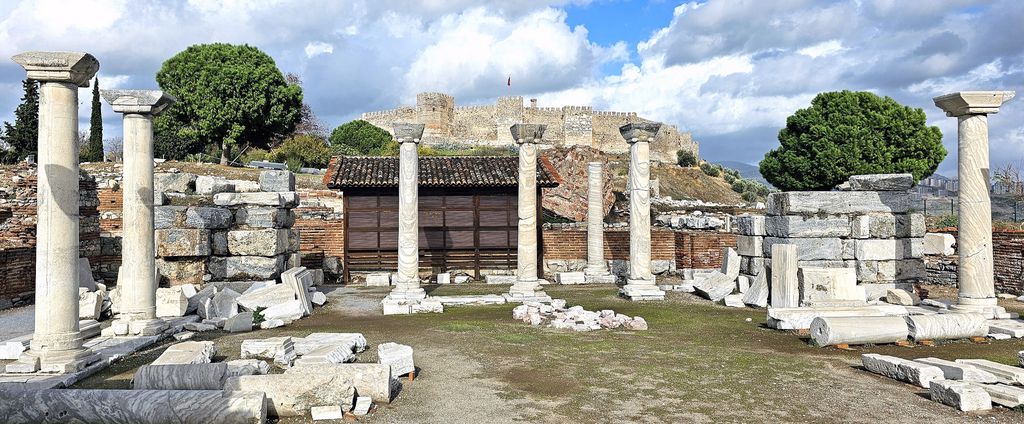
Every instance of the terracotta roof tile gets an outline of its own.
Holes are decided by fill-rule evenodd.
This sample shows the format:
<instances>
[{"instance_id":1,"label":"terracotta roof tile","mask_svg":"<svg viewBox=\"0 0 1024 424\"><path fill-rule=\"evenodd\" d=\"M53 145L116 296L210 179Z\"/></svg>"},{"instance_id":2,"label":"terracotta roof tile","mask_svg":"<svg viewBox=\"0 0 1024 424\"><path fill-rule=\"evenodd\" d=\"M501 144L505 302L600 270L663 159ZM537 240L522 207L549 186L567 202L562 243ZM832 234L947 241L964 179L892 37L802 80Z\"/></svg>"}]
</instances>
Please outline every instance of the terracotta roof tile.
<instances>
[{"instance_id":1,"label":"terracotta roof tile","mask_svg":"<svg viewBox=\"0 0 1024 424\"><path fill-rule=\"evenodd\" d=\"M514 187L518 185L518 157L472 156L438 157L419 157L419 172L420 186L427 187ZM366 157L340 156L332 158L324 179L329 188L337 189L363 187L370 188L398 187L399 159L395 157ZM538 164L537 181L539 187L557 187L561 182L561 178L547 160L540 159Z\"/></svg>"}]
</instances>

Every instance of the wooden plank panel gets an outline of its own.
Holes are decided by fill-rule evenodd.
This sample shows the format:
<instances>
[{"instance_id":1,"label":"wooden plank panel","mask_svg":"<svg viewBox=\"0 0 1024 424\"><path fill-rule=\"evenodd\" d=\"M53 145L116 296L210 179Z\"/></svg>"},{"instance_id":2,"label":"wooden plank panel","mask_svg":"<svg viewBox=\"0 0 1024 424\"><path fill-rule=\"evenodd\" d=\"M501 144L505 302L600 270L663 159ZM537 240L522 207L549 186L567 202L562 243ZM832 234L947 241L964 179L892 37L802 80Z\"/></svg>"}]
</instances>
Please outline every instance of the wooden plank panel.
<instances>
[{"instance_id":1,"label":"wooden plank panel","mask_svg":"<svg viewBox=\"0 0 1024 424\"><path fill-rule=\"evenodd\" d=\"M450 244L447 246L452 249L472 249L474 246L474 231L449 231L449 236Z\"/></svg>"},{"instance_id":2,"label":"wooden plank panel","mask_svg":"<svg viewBox=\"0 0 1024 424\"><path fill-rule=\"evenodd\" d=\"M508 233L504 231L480 231L480 249L489 248L508 248Z\"/></svg>"},{"instance_id":3,"label":"wooden plank panel","mask_svg":"<svg viewBox=\"0 0 1024 424\"><path fill-rule=\"evenodd\" d=\"M445 211L445 218L449 226L472 226L474 222L474 210L449 210L451 209Z\"/></svg>"},{"instance_id":4,"label":"wooden plank panel","mask_svg":"<svg viewBox=\"0 0 1024 424\"><path fill-rule=\"evenodd\" d=\"M479 213L480 225L485 227L510 226L516 224L516 223L510 221L509 215L507 211L481 210Z\"/></svg>"},{"instance_id":5,"label":"wooden plank panel","mask_svg":"<svg viewBox=\"0 0 1024 424\"><path fill-rule=\"evenodd\" d=\"M468 210L472 210L474 207L474 196L466 195L457 195L453 196L446 196L446 208L449 210L455 209Z\"/></svg>"},{"instance_id":6,"label":"wooden plank panel","mask_svg":"<svg viewBox=\"0 0 1024 424\"><path fill-rule=\"evenodd\" d=\"M505 195L479 195L480 209L500 209L504 210L509 196Z\"/></svg>"},{"instance_id":7,"label":"wooden plank panel","mask_svg":"<svg viewBox=\"0 0 1024 424\"><path fill-rule=\"evenodd\" d=\"M377 216L378 212L376 210L370 211L366 211L350 210L348 214L348 223L350 228L372 228L377 227Z\"/></svg>"}]
</instances>

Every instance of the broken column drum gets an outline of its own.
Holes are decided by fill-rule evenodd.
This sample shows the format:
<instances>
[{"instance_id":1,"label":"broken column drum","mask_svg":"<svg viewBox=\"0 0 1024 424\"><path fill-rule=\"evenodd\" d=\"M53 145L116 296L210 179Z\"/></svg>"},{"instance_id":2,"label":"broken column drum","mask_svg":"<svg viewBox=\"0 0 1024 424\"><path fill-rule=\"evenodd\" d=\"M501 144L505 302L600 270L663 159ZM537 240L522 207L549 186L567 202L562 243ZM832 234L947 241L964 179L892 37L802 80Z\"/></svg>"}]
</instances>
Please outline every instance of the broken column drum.
<instances>
[{"instance_id":1,"label":"broken column drum","mask_svg":"<svg viewBox=\"0 0 1024 424\"><path fill-rule=\"evenodd\" d=\"M79 331L79 203L78 112L78 87L86 87L99 68L99 62L90 54L75 52L28 52L15 55L12 59L27 71L27 77L39 82L37 214L34 335L28 352L19 360L33 364L32 369L41 366L44 371L72 372L82 368L95 357L83 349Z\"/></svg>"},{"instance_id":2,"label":"broken column drum","mask_svg":"<svg viewBox=\"0 0 1024 424\"><path fill-rule=\"evenodd\" d=\"M418 215L418 153L417 148L424 129L424 124L395 123L394 128L394 135L400 146L399 185L399 217L398 264L396 285L390 296L394 299L403 299L418 300L426 297L424 290L420 287L418 245L419 236Z\"/></svg>"},{"instance_id":3,"label":"broken column drum","mask_svg":"<svg viewBox=\"0 0 1024 424\"><path fill-rule=\"evenodd\" d=\"M538 124L516 124L510 127L511 134L519 146L518 193L518 230L517 263L517 278L509 292L512 297L533 297L544 296L538 277L538 244L537 235L538 217L536 176L537 178L537 144L542 140L546 126Z\"/></svg>"},{"instance_id":4,"label":"broken column drum","mask_svg":"<svg viewBox=\"0 0 1024 424\"><path fill-rule=\"evenodd\" d=\"M144 321L156 319L156 292L158 284L155 271L154 203L154 142L153 119L176 100L172 97L158 90L102 90L102 95L117 113L123 113L124 151L123 208L123 254L121 270L120 303L120 319L128 321Z\"/></svg>"},{"instance_id":5,"label":"broken column drum","mask_svg":"<svg viewBox=\"0 0 1024 424\"><path fill-rule=\"evenodd\" d=\"M952 93L934 98L935 105L946 112L947 116L958 118L958 166L959 188L958 196L959 222L957 241L957 250L959 255L958 282L959 291L958 302L954 309L983 312L990 316L999 309L995 297L991 224L991 204L989 196L989 173L990 165L987 115L997 113L1001 105L1014 97L1014 91L977 91Z\"/></svg>"},{"instance_id":6,"label":"broken column drum","mask_svg":"<svg viewBox=\"0 0 1024 424\"><path fill-rule=\"evenodd\" d=\"M620 132L630 145L629 184L630 210L629 224L630 232L630 248L629 275L627 284L620 290L620 294L632 300L663 300L665 292L657 288L651 269L650 182L650 144L656 137L661 124L648 122L628 124L620 127Z\"/></svg>"}]
</instances>

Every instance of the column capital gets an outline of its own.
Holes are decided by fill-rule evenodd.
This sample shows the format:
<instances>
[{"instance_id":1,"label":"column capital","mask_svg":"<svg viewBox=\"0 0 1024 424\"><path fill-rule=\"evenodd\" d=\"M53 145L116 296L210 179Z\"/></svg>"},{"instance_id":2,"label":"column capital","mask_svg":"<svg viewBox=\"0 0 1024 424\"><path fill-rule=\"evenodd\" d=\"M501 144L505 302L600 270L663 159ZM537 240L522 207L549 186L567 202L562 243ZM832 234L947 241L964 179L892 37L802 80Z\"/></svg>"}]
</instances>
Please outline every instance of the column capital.
<instances>
[{"instance_id":1,"label":"column capital","mask_svg":"<svg viewBox=\"0 0 1024 424\"><path fill-rule=\"evenodd\" d=\"M167 107L176 102L176 98L160 90L126 90L117 89L113 90L100 90L102 96L111 106L115 112L126 114L138 114L157 115L164 111Z\"/></svg>"},{"instance_id":2,"label":"column capital","mask_svg":"<svg viewBox=\"0 0 1024 424\"><path fill-rule=\"evenodd\" d=\"M933 98L934 105L946 112L947 117L957 117L966 115L989 114L998 113L1000 106L1012 99L1015 95L1015 91L964 91L944 95Z\"/></svg>"},{"instance_id":3,"label":"column capital","mask_svg":"<svg viewBox=\"0 0 1024 424\"><path fill-rule=\"evenodd\" d=\"M28 78L43 82L60 82L71 83L83 87L88 87L91 80L99 68L99 63L91 54L80 52L65 52L31 51L17 54L11 59L26 70Z\"/></svg>"},{"instance_id":4,"label":"column capital","mask_svg":"<svg viewBox=\"0 0 1024 424\"><path fill-rule=\"evenodd\" d=\"M596 172L600 172L603 170L603 166L604 166L602 162L589 162L587 163L588 167L588 171Z\"/></svg>"},{"instance_id":5,"label":"column capital","mask_svg":"<svg viewBox=\"0 0 1024 424\"><path fill-rule=\"evenodd\" d=\"M401 144L406 142L419 143L423 134L425 126L424 124L406 123L393 123L394 138Z\"/></svg>"},{"instance_id":6,"label":"column capital","mask_svg":"<svg viewBox=\"0 0 1024 424\"><path fill-rule=\"evenodd\" d=\"M624 125L619 128L620 133L628 143L645 142L649 143L653 141L661 127L661 123L655 122L644 122L640 123L631 123Z\"/></svg>"},{"instance_id":7,"label":"column capital","mask_svg":"<svg viewBox=\"0 0 1024 424\"><path fill-rule=\"evenodd\" d=\"M532 143L536 144L543 140L543 135L546 129L546 125L542 124L531 124L519 123L511 126L510 129L511 134L514 140L516 140L517 144Z\"/></svg>"}]
</instances>

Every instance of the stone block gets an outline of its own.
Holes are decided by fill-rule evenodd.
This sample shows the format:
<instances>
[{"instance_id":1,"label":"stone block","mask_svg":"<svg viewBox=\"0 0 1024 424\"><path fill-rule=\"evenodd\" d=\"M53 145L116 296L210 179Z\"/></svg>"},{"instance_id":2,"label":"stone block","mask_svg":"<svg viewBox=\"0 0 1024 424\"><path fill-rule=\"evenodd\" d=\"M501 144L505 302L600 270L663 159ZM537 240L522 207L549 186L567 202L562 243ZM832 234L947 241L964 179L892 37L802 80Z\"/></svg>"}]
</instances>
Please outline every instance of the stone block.
<instances>
[{"instance_id":1,"label":"stone block","mask_svg":"<svg viewBox=\"0 0 1024 424\"><path fill-rule=\"evenodd\" d=\"M713 271L705 277L694 282L693 286L695 290L695 293L714 302L720 301L728 295L733 293L736 287L735 279L731 279L726 275L718 271Z\"/></svg>"},{"instance_id":2,"label":"stone block","mask_svg":"<svg viewBox=\"0 0 1024 424\"><path fill-rule=\"evenodd\" d=\"M582 284L586 282L585 276L583 272L560 272L556 273L555 280L557 284L569 285Z\"/></svg>"},{"instance_id":3,"label":"stone block","mask_svg":"<svg viewBox=\"0 0 1024 424\"><path fill-rule=\"evenodd\" d=\"M857 285L856 271L852 268L834 268L800 267L798 274L801 304L806 305L812 305L816 302L824 301L843 300L866 302L866 294L863 287Z\"/></svg>"},{"instance_id":4,"label":"stone block","mask_svg":"<svg viewBox=\"0 0 1024 424\"><path fill-rule=\"evenodd\" d=\"M251 193L260 192L260 188L257 181L244 180L230 179L226 181L234 187L233 193Z\"/></svg>"},{"instance_id":5,"label":"stone block","mask_svg":"<svg viewBox=\"0 0 1024 424\"><path fill-rule=\"evenodd\" d=\"M739 235L736 236L737 244L737 251L739 255L747 257L763 257L763 237L759 236L751 236Z\"/></svg>"},{"instance_id":6,"label":"stone block","mask_svg":"<svg viewBox=\"0 0 1024 424\"><path fill-rule=\"evenodd\" d=\"M953 235L944 233L928 233L924 235L923 242L923 254L928 255L933 255L952 256L955 252L953 247L957 241Z\"/></svg>"},{"instance_id":7,"label":"stone block","mask_svg":"<svg viewBox=\"0 0 1024 424\"><path fill-rule=\"evenodd\" d=\"M280 319L286 323L300 319L305 315L305 311L301 301L296 299L274 305L264 310L263 313L264 318L268 320L275 319Z\"/></svg>"},{"instance_id":8,"label":"stone block","mask_svg":"<svg viewBox=\"0 0 1024 424\"><path fill-rule=\"evenodd\" d=\"M261 172L259 179L260 190L264 192L295 192L295 177L292 172L284 170L268 170Z\"/></svg>"},{"instance_id":9,"label":"stone block","mask_svg":"<svg viewBox=\"0 0 1024 424\"><path fill-rule=\"evenodd\" d=\"M234 230L228 232L228 248L231 255L246 256L258 256L271 257L282 254L288 250L288 230L284 229L263 229L259 230Z\"/></svg>"},{"instance_id":10,"label":"stone block","mask_svg":"<svg viewBox=\"0 0 1024 424\"><path fill-rule=\"evenodd\" d=\"M905 238L903 239L867 239L854 241L856 259L861 260L897 260L913 258L921 258L923 251L923 240L919 238Z\"/></svg>"},{"instance_id":11,"label":"stone block","mask_svg":"<svg viewBox=\"0 0 1024 424\"><path fill-rule=\"evenodd\" d=\"M765 259L761 257L741 257L741 265L740 270L742 274L753 276L757 276L765 272Z\"/></svg>"},{"instance_id":12,"label":"stone block","mask_svg":"<svg viewBox=\"0 0 1024 424\"><path fill-rule=\"evenodd\" d=\"M96 291L98 287L96 282L93 276L91 267L88 258L83 257L79 257L78 262L79 287L88 289L90 291Z\"/></svg>"},{"instance_id":13,"label":"stone block","mask_svg":"<svg viewBox=\"0 0 1024 424\"><path fill-rule=\"evenodd\" d=\"M971 365L976 368L990 373L994 375L999 383L1013 385L1024 385L1024 368L1017 367L993 362L988 360L978 359L958 359L954 362Z\"/></svg>"},{"instance_id":14,"label":"stone block","mask_svg":"<svg viewBox=\"0 0 1024 424\"><path fill-rule=\"evenodd\" d=\"M229 182L226 178L211 176L198 176L195 182L195 190L197 194L204 195L213 195L219 193L234 191L234 185Z\"/></svg>"},{"instance_id":15,"label":"stone block","mask_svg":"<svg viewBox=\"0 0 1024 424\"><path fill-rule=\"evenodd\" d=\"M926 233L926 229L925 216L921 213L909 213L902 215L896 215L896 224L895 237L902 238L918 238L923 237Z\"/></svg>"},{"instance_id":16,"label":"stone block","mask_svg":"<svg viewBox=\"0 0 1024 424\"><path fill-rule=\"evenodd\" d=\"M253 312L248 311L244 311L238 313L224 321L223 328L225 331L233 333L242 332L248 332L253 330Z\"/></svg>"},{"instance_id":17,"label":"stone block","mask_svg":"<svg viewBox=\"0 0 1024 424\"><path fill-rule=\"evenodd\" d=\"M273 361L274 363L283 367L291 366L296 357L295 346L292 337L274 337L263 339L252 339L244 340L241 345L240 354L242 359L264 359Z\"/></svg>"},{"instance_id":18,"label":"stone block","mask_svg":"<svg viewBox=\"0 0 1024 424\"><path fill-rule=\"evenodd\" d=\"M767 202L767 214L772 215L840 215L878 213L907 213L911 206L909 193L898 192L857 191L853 192L831 191L827 192L813 191L803 191L801 192L779 192L769 194Z\"/></svg>"},{"instance_id":19,"label":"stone block","mask_svg":"<svg viewBox=\"0 0 1024 424\"><path fill-rule=\"evenodd\" d=\"M395 377L405 375L411 373L415 373L415 368L413 356L413 348L409 346L391 342L378 345L377 350L379 364L388 365L391 369L391 375Z\"/></svg>"},{"instance_id":20,"label":"stone block","mask_svg":"<svg viewBox=\"0 0 1024 424\"><path fill-rule=\"evenodd\" d=\"M920 299L915 293L900 289L889 289L886 293L885 299L887 303L904 306L915 306L920 303Z\"/></svg>"},{"instance_id":21,"label":"stone block","mask_svg":"<svg viewBox=\"0 0 1024 424\"><path fill-rule=\"evenodd\" d=\"M28 350L32 336L32 334L30 333L25 335L4 341L5 342L0 343L0 360L17 360L24 351Z\"/></svg>"},{"instance_id":22,"label":"stone block","mask_svg":"<svg viewBox=\"0 0 1024 424\"><path fill-rule=\"evenodd\" d=\"M264 375L269 373L271 366L264 361L257 359L240 359L224 362L227 366L225 377L231 377L245 375Z\"/></svg>"},{"instance_id":23,"label":"stone block","mask_svg":"<svg viewBox=\"0 0 1024 424\"><path fill-rule=\"evenodd\" d=\"M283 208L292 208L297 206L299 202L299 198L296 192L259 192L255 193L222 193L214 195L214 203L219 206L241 206L245 205L268 206Z\"/></svg>"},{"instance_id":24,"label":"stone block","mask_svg":"<svg viewBox=\"0 0 1024 424\"><path fill-rule=\"evenodd\" d=\"M943 371L938 367L890 356L875 354L861 354L863 366L869 371L924 388L929 388L930 384L936 381L945 381Z\"/></svg>"},{"instance_id":25,"label":"stone block","mask_svg":"<svg viewBox=\"0 0 1024 424\"><path fill-rule=\"evenodd\" d=\"M873 214L871 215L862 215L856 216L851 219L851 237L859 239L875 238L882 239L892 238L896 235L897 219L895 215L887 214Z\"/></svg>"},{"instance_id":26,"label":"stone block","mask_svg":"<svg viewBox=\"0 0 1024 424\"><path fill-rule=\"evenodd\" d=\"M391 277L390 273L373 273L366 275L365 280L367 286L391 286Z\"/></svg>"},{"instance_id":27,"label":"stone block","mask_svg":"<svg viewBox=\"0 0 1024 424\"><path fill-rule=\"evenodd\" d=\"M309 298L309 290L312 285L312 276L308 270L304 267L295 267L284 272L281 276L282 284L291 287L304 312L305 315L311 315L313 311L311 302Z\"/></svg>"},{"instance_id":28,"label":"stone block","mask_svg":"<svg viewBox=\"0 0 1024 424\"><path fill-rule=\"evenodd\" d=\"M981 383L996 383L996 377L990 373L966 364L961 364L951 361L929 357L916 359L913 361L929 365L935 366L943 371L945 380L957 380Z\"/></svg>"},{"instance_id":29,"label":"stone block","mask_svg":"<svg viewBox=\"0 0 1024 424\"><path fill-rule=\"evenodd\" d=\"M211 257L209 262L210 272L215 279L238 280L265 280L276 279L284 269L284 255L272 257L252 256Z\"/></svg>"},{"instance_id":30,"label":"stone block","mask_svg":"<svg viewBox=\"0 0 1024 424\"><path fill-rule=\"evenodd\" d=\"M357 416L362 416L367 414L372 406L372 399L368 396L358 396L355 401L355 405L353 408L352 413Z\"/></svg>"},{"instance_id":31,"label":"stone block","mask_svg":"<svg viewBox=\"0 0 1024 424\"><path fill-rule=\"evenodd\" d=\"M104 296L102 292L95 291L81 293L79 300L79 319L98 320L102 313Z\"/></svg>"},{"instance_id":32,"label":"stone block","mask_svg":"<svg viewBox=\"0 0 1024 424\"><path fill-rule=\"evenodd\" d=\"M981 386L990 396L992 402L1007 408L1016 408L1024 404L1024 388L1010 386L1002 384L996 384L994 385L986 384Z\"/></svg>"},{"instance_id":33,"label":"stone block","mask_svg":"<svg viewBox=\"0 0 1024 424\"><path fill-rule=\"evenodd\" d=\"M228 366L224 363L202 363L200 364L180 364L144 365L138 368L134 374L132 380L133 388L137 390L222 390Z\"/></svg>"},{"instance_id":34,"label":"stone block","mask_svg":"<svg viewBox=\"0 0 1024 424\"><path fill-rule=\"evenodd\" d=\"M850 222L848 218L843 216L827 216L823 217L813 216L790 215L786 216L770 216L765 219L766 234L773 237L812 238L850 237Z\"/></svg>"},{"instance_id":35,"label":"stone block","mask_svg":"<svg viewBox=\"0 0 1024 424\"><path fill-rule=\"evenodd\" d=\"M854 175L849 178L849 186L851 190L858 191L898 191L900 192L910 190L914 185L914 180L912 174L870 174L866 175Z\"/></svg>"},{"instance_id":36,"label":"stone block","mask_svg":"<svg viewBox=\"0 0 1024 424\"><path fill-rule=\"evenodd\" d=\"M436 284L442 285L446 285L451 284L451 274L446 272L447 273L441 273L437 274L436 279Z\"/></svg>"},{"instance_id":37,"label":"stone block","mask_svg":"<svg viewBox=\"0 0 1024 424\"><path fill-rule=\"evenodd\" d=\"M217 292L211 299L210 304L210 309L208 318L229 318L239 313L237 301L241 294L227 288Z\"/></svg>"},{"instance_id":38,"label":"stone block","mask_svg":"<svg viewBox=\"0 0 1024 424\"><path fill-rule=\"evenodd\" d=\"M1013 338L1024 338L1024 321L1009 319L997 319L989 321L989 333L1004 334L1011 336Z\"/></svg>"},{"instance_id":39,"label":"stone block","mask_svg":"<svg viewBox=\"0 0 1024 424\"><path fill-rule=\"evenodd\" d=\"M154 365L185 364L193 364L210 363L217 350L212 341L186 341L169 346L158 358L150 364Z\"/></svg>"},{"instance_id":40,"label":"stone block","mask_svg":"<svg viewBox=\"0 0 1024 424\"><path fill-rule=\"evenodd\" d=\"M310 409L310 416L313 421L332 420L336 420L340 421L344 419L344 412L340 405L330 405L328 406L315 406Z\"/></svg>"},{"instance_id":41,"label":"stone block","mask_svg":"<svg viewBox=\"0 0 1024 424\"><path fill-rule=\"evenodd\" d=\"M329 364L313 364L297 365L286 370L284 375L298 376L315 375L333 375L350 381L355 387L360 396L370 396L375 403L390 403L394 386L390 366L382 364L362 363Z\"/></svg>"},{"instance_id":42,"label":"stone block","mask_svg":"<svg viewBox=\"0 0 1024 424\"><path fill-rule=\"evenodd\" d=\"M328 405L339 405L346 410L350 409L355 395L355 389L351 380L344 376L330 373L316 374L285 374L254 375L226 378L224 391L263 391L266 395L268 417L283 417L304 416L313 406Z\"/></svg>"},{"instance_id":43,"label":"stone block","mask_svg":"<svg viewBox=\"0 0 1024 424\"><path fill-rule=\"evenodd\" d=\"M863 306L826 306L781 308L777 307L769 307L767 311L767 323L769 327L782 330L790 330L809 329L813 319L820 317L868 317L891 316L904 316L908 314L907 308L902 306L883 304L875 304Z\"/></svg>"},{"instance_id":44,"label":"stone block","mask_svg":"<svg viewBox=\"0 0 1024 424\"><path fill-rule=\"evenodd\" d=\"M179 286L170 288L157 288L156 293L156 316L161 318L168 317L183 317L188 311L189 301Z\"/></svg>"},{"instance_id":45,"label":"stone block","mask_svg":"<svg viewBox=\"0 0 1024 424\"><path fill-rule=\"evenodd\" d=\"M744 294L742 301L745 305L760 307L766 307L768 304L768 299L769 293L767 277L767 273L762 273L751 278L751 284L749 288Z\"/></svg>"},{"instance_id":46,"label":"stone block","mask_svg":"<svg viewBox=\"0 0 1024 424\"><path fill-rule=\"evenodd\" d=\"M213 255L222 256L227 256L231 254L228 249L227 238L227 231L211 231L211 249Z\"/></svg>"},{"instance_id":47,"label":"stone block","mask_svg":"<svg viewBox=\"0 0 1024 424\"><path fill-rule=\"evenodd\" d=\"M314 305L319 306L323 306L328 300L326 295L322 292L317 291L310 293L310 300Z\"/></svg>"},{"instance_id":48,"label":"stone block","mask_svg":"<svg viewBox=\"0 0 1024 424\"><path fill-rule=\"evenodd\" d=\"M197 177L195 174L179 172L180 173L154 173L154 191L164 193L168 192L179 193L190 193L194 192L195 184Z\"/></svg>"},{"instance_id":49,"label":"stone block","mask_svg":"<svg viewBox=\"0 0 1024 424\"><path fill-rule=\"evenodd\" d=\"M190 228L201 229L224 229L231 226L233 219L233 214L229 209L214 207L191 207L187 209L185 220L185 225Z\"/></svg>"},{"instance_id":50,"label":"stone block","mask_svg":"<svg viewBox=\"0 0 1024 424\"><path fill-rule=\"evenodd\" d=\"M409 301L392 299L387 297L381 301L382 311L383 315L405 315L412 314L412 306Z\"/></svg>"},{"instance_id":51,"label":"stone block","mask_svg":"<svg viewBox=\"0 0 1024 424\"><path fill-rule=\"evenodd\" d=\"M207 271L206 260L202 258L176 258L168 259L158 258L156 261L157 272L161 278L161 282L170 286L176 286L186 284L200 285L204 283L203 278Z\"/></svg>"},{"instance_id":52,"label":"stone block","mask_svg":"<svg viewBox=\"0 0 1024 424\"><path fill-rule=\"evenodd\" d=\"M154 208L154 229L166 229L178 227L183 227L185 224L185 219L188 207L184 206L160 206Z\"/></svg>"},{"instance_id":53,"label":"stone block","mask_svg":"<svg viewBox=\"0 0 1024 424\"><path fill-rule=\"evenodd\" d=\"M326 333L321 332L317 333L312 333L303 338L293 338L294 348L297 355L304 355L313 350L325 345L342 343L351 345L353 352L361 352L365 350L367 346L367 341L361 333Z\"/></svg>"},{"instance_id":54,"label":"stone block","mask_svg":"<svg viewBox=\"0 0 1024 424\"><path fill-rule=\"evenodd\" d=\"M294 215L290 209L271 207L248 206L240 208L235 212L235 220L237 224L255 228L290 228L294 223Z\"/></svg>"},{"instance_id":55,"label":"stone block","mask_svg":"<svg viewBox=\"0 0 1024 424\"><path fill-rule=\"evenodd\" d=\"M992 408L991 398L988 392L978 385L968 382L948 380L938 380L931 383L929 390L931 399L937 402L956 408L961 411L975 411L988 410Z\"/></svg>"},{"instance_id":56,"label":"stone block","mask_svg":"<svg viewBox=\"0 0 1024 424\"><path fill-rule=\"evenodd\" d=\"M777 308L799 307L799 285L797 261L797 246L790 244L778 244L772 246L771 273L771 306Z\"/></svg>"},{"instance_id":57,"label":"stone block","mask_svg":"<svg viewBox=\"0 0 1024 424\"><path fill-rule=\"evenodd\" d=\"M836 238L787 238L765 237L763 246L765 255L771 258L771 247L777 244L789 244L796 247L797 255L796 259L804 261L811 260L842 260L848 258L853 259L852 252L848 253L842 239Z\"/></svg>"},{"instance_id":58,"label":"stone block","mask_svg":"<svg viewBox=\"0 0 1024 424\"><path fill-rule=\"evenodd\" d=\"M210 243L210 233L208 230L175 228L173 229L167 229L155 230L155 242L157 246L157 256L162 257L185 257L208 256L211 254Z\"/></svg>"},{"instance_id":59,"label":"stone block","mask_svg":"<svg viewBox=\"0 0 1024 424\"><path fill-rule=\"evenodd\" d=\"M926 340L963 339L973 337L983 337L989 333L989 328L986 318L982 314L959 313L948 313L950 314L922 315L911 315L906 317L910 338L916 341Z\"/></svg>"},{"instance_id":60,"label":"stone block","mask_svg":"<svg viewBox=\"0 0 1024 424\"><path fill-rule=\"evenodd\" d=\"M254 311L259 307L266 308L295 299L295 294L293 290L290 286L283 284L274 284L267 287L260 288L243 294L238 297L237 302L244 310Z\"/></svg>"},{"instance_id":61,"label":"stone block","mask_svg":"<svg viewBox=\"0 0 1024 424\"><path fill-rule=\"evenodd\" d=\"M745 308L746 306L742 299L743 299L743 294L732 294L723 297L724 305L728 307Z\"/></svg>"},{"instance_id":62,"label":"stone block","mask_svg":"<svg viewBox=\"0 0 1024 424\"><path fill-rule=\"evenodd\" d=\"M356 357L353 351L353 345L350 343L328 343L320 346L300 356L295 362L296 365L303 365L323 363L346 363L355 361Z\"/></svg>"},{"instance_id":63,"label":"stone block","mask_svg":"<svg viewBox=\"0 0 1024 424\"><path fill-rule=\"evenodd\" d=\"M733 218L738 231L738 234L748 236L762 236L766 235L765 215L743 215Z\"/></svg>"},{"instance_id":64,"label":"stone block","mask_svg":"<svg viewBox=\"0 0 1024 424\"><path fill-rule=\"evenodd\" d=\"M813 320L810 327L810 333L813 343L818 346L828 346L840 344L858 345L863 344L877 344L894 343L907 340L908 334L908 326L903 317L895 316L884 316L880 317L818 317Z\"/></svg>"}]
</instances>

